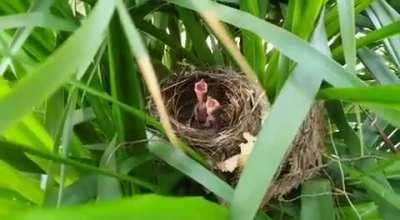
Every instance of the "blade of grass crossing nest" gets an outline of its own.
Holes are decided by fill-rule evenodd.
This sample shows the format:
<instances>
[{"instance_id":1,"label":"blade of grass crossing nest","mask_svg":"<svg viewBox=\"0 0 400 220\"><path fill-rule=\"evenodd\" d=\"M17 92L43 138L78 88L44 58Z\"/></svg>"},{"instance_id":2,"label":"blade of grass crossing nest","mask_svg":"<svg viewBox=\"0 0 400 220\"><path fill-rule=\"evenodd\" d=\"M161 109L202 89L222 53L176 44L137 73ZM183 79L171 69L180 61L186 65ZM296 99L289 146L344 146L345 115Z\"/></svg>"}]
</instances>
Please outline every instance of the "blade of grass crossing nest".
<instances>
[{"instance_id":1,"label":"blade of grass crossing nest","mask_svg":"<svg viewBox=\"0 0 400 220\"><path fill-rule=\"evenodd\" d=\"M133 55L136 57L139 68L143 76L145 82L155 103L158 113L159 111L160 121L165 131L166 136L174 147L182 149L184 151L201 163L205 165L206 163L203 158L189 147L175 135L175 132L171 125L167 111L164 102L162 98L159 84L153 67L151 63L150 57L146 49L138 31L135 26L131 19L127 9L122 0L117 0L116 5L122 25L128 40L129 45Z\"/></svg>"},{"instance_id":2,"label":"blade of grass crossing nest","mask_svg":"<svg viewBox=\"0 0 400 220\"><path fill-rule=\"evenodd\" d=\"M150 93L154 100L157 110L159 113L161 123L165 129L166 134L168 138L174 147L180 148L182 144L178 139L175 134L171 124L162 98L159 84L153 67L151 63L149 55L140 36L140 35L131 19L127 10L122 0L117 0L117 10L124 30L127 37L130 48L135 57L136 57L139 68L141 71L145 82L148 88Z\"/></svg>"},{"instance_id":3,"label":"blade of grass crossing nest","mask_svg":"<svg viewBox=\"0 0 400 220\"><path fill-rule=\"evenodd\" d=\"M233 39L230 37L228 32L224 26L217 18L212 10L205 10L200 13L202 17L220 40L237 63L242 71L244 72L249 79L255 81L253 82L259 83L258 78L257 80L257 75L241 53L239 49L237 47ZM200 3L194 2L194 4L198 4ZM267 102L269 103L268 99Z\"/></svg>"},{"instance_id":4,"label":"blade of grass crossing nest","mask_svg":"<svg viewBox=\"0 0 400 220\"><path fill-rule=\"evenodd\" d=\"M254 76L256 76L256 74L252 69L251 67L245 59L244 57L236 46L235 42L231 39L226 29L222 23L216 18L213 11L208 10L206 11L200 12L202 17L214 32L215 34L221 41L228 51L233 57L238 64L241 69L246 75L252 79L256 80Z\"/></svg>"}]
</instances>

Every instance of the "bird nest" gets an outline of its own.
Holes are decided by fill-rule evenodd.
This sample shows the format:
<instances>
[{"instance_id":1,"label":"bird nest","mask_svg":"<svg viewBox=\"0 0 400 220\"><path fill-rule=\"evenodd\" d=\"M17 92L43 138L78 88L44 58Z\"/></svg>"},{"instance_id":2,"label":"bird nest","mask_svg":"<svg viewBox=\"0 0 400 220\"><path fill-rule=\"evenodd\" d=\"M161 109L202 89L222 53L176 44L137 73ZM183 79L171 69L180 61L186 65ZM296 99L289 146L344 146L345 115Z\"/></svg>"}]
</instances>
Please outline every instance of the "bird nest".
<instances>
[{"instance_id":1,"label":"bird nest","mask_svg":"<svg viewBox=\"0 0 400 220\"><path fill-rule=\"evenodd\" d=\"M252 149L254 142L269 109L263 89L253 82L249 80L244 76L233 71L218 69L203 71L191 71L182 73L166 80L161 84L163 97L173 126L178 136L185 140L191 147L207 159L216 173L220 174L234 185ZM293 143L290 152L288 152L286 162L282 163L281 169L265 197L265 202L273 198L280 198L295 188L305 180L313 176L316 172L321 163L321 157L323 126L320 105L316 105L309 114ZM157 116L152 105L153 113Z\"/></svg>"}]
</instances>

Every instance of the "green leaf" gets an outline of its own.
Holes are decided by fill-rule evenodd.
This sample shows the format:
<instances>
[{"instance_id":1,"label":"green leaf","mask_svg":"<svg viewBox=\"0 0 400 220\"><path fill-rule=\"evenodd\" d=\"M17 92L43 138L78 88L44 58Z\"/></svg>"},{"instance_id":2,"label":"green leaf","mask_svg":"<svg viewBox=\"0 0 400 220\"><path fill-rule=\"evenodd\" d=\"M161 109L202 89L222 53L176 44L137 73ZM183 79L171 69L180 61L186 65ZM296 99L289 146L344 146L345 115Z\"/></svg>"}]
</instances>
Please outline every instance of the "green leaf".
<instances>
[{"instance_id":1,"label":"green leaf","mask_svg":"<svg viewBox=\"0 0 400 220\"><path fill-rule=\"evenodd\" d=\"M367 11L370 18L376 28L381 28L381 27L392 23L400 19L400 14L393 9L386 1L382 0L377 0L371 5L371 9ZM384 43L387 51L388 51L397 67L400 67L400 37L394 36L384 40Z\"/></svg>"},{"instance_id":2,"label":"green leaf","mask_svg":"<svg viewBox=\"0 0 400 220\"><path fill-rule=\"evenodd\" d=\"M123 34L123 30L120 23L118 15L115 15L110 24L108 39L108 51L111 95L117 100L135 108L140 110L144 110L145 102L142 90L142 85L140 76L136 66L133 60L133 56L128 48L129 46L127 40ZM130 141L147 139L145 132L145 119L135 116L123 111L117 104L113 104L113 121L117 129L119 141Z\"/></svg>"},{"instance_id":3,"label":"green leaf","mask_svg":"<svg viewBox=\"0 0 400 220\"><path fill-rule=\"evenodd\" d=\"M24 152L38 157L56 162L78 168L81 170L96 173L94 174L105 175L111 177L115 177L121 180L126 180L143 187L154 191L155 188L153 184L146 182L134 177L121 174L104 169L99 168L95 166L89 165L75 160L62 157L56 154L45 152L41 150L34 149L34 148L7 142L0 140L0 146L14 151Z\"/></svg>"},{"instance_id":4,"label":"green leaf","mask_svg":"<svg viewBox=\"0 0 400 220\"><path fill-rule=\"evenodd\" d=\"M256 212L283 159L291 144L301 124L306 117L314 101L314 98L319 89L322 79L317 75L309 74L305 65L300 63L285 84L275 102L259 134L252 153L241 175L241 177L235 191L230 212L232 219L252 219ZM324 29L320 24L314 34L313 41L314 45L322 51L326 53L327 45ZM278 127L283 127L286 129L275 129ZM296 111L292 111L295 107ZM264 159L268 156L268 160Z\"/></svg>"},{"instance_id":5,"label":"green leaf","mask_svg":"<svg viewBox=\"0 0 400 220\"><path fill-rule=\"evenodd\" d=\"M207 39L207 35L205 31L200 22L196 19L196 15L192 12L186 9L181 8L177 8L180 18L185 26L188 37L193 45L193 48L198 57L205 63L209 65L214 65L215 63L214 57L209 48L206 41Z\"/></svg>"},{"instance_id":6,"label":"green leaf","mask_svg":"<svg viewBox=\"0 0 400 220\"><path fill-rule=\"evenodd\" d=\"M330 88L322 90L319 94L319 98L330 99L334 99L367 104L380 105L387 108L392 107L395 109L399 109L400 105L400 86L396 86L374 86L366 87L344 88Z\"/></svg>"},{"instance_id":7,"label":"green leaf","mask_svg":"<svg viewBox=\"0 0 400 220\"><path fill-rule=\"evenodd\" d=\"M74 31L77 27L77 25L68 20L58 17L49 13L43 12L34 12L30 13L18 14L14 15L2 16L0 18L0 29L5 29L25 27L39 27L46 28L63 31Z\"/></svg>"},{"instance_id":8,"label":"green leaf","mask_svg":"<svg viewBox=\"0 0 400 220\"><path fill-rule=\"evenodd\" d=\"M36 146L45 151L51 152L53 148L54 142L46 130L41 124L36 117L32 115L28 115L21 121L16 124L16 125L0 136L4 137L8 141L28 146ZM0 79L0 99L10 93L11 89L7 80ZM48 165L47 161L44 161L39 158L29 155L27 156L37 163L43 170L47 170Z\"/></svg>"},{"instance_id":9,"label":"green leaf","mask_svg":"<svg viewBox=\"0 0 400 220\"><path fill-rule=\"evenodd\" d=\"M10 165L15 168L23 172L40 173L44 171L35 163L23 153L19 152L0 147L0 160L2 160Z\"/></svg>"},{"instance_id":10,"label":"green leaf","mask_svg":"<svg viewBox=\"0 0 400 220\"><path fill-rule=\"evenodd\" d=\"M108 101L117 105L123 110L129 113L146 121L147 124L153 126L158 130L161 131L163 130L161 124L154 118L150 116L146 113L145 112L132 107L126 104L121 102L109 95L104 92L99 91L83 84L77 81L70 81L69 83L85 91L90 94L100 98Z\"/></svg>"},{"instance_id":11,"label":"green leaf","mask_svg":"<svg viewBox=\"0 0 400 220\"><path fill-rule=\"evenodd\" d=\"M214 12L218 19L240 28L253 32L275 46L279 50L285 55L296 62L299 63L307 64L307 70L316 74L321 74L327 81L335 86L339 86L343 87L350 86L359 86L364 84L352 73L345 70L331 58L324 55L319 51L312 47L305 41L285 30L263 20L244 12L213 2L206 0L198 2L193 0L189 1L183 0L168 0L168 1L183 7L198 11L203 11L210 10ZM313 61L313 65L308 65L311 59Z\"/></svg>"},{"instance_id":12,"label":"green leaf","mask_svg":"<svg viewBox=\"0 0 400 220\"><path fill-rule=\"evenodd\" d=\"M122 198L122 193L120 183L117 178L113 178L104 176L98 176L98 186L97 201L106 201L115 199ZM116 151L118 150L117 140L117 136L114 137L105 150L100 160L100 168L104 168L114 172L117 171L116 155Z\"/></svg>"},{"instance_id":13,"label":"green leaf","mask_svg":"<svg viewBox=\"0 0 400 220\"><path fill-rule=\"evenodd\" d=\"M21 203L17 201L2 199L0 199L0 218L3 219L7 219L5 218L14 212L19 211L21 212L28 208L27 207L26 205Z\"/></svg>"},{"instance_id":14,"label":"green leaf","mask_svg":"<svg viewBox=\"0 0 400 220\"><path fill-rule=\"evenodd\" d=\"M340 99L348 101L369 102L398 104L400 101L400 85L386 85L382 86L357 87L351 88L330 88L321 90L319 94L320 98L335 99Z\"/></svg>"},{"instance_id":15,"label":"green leaf","mask_svg":"<svg viewBox=\"0 0 400 220\"><path fill-rule=\"evenodd\" d=\"M43 197L43 193L40 189L39 181L36 180L24 175L17 170L6 163L0 160L0 172L2 176L0 179L0 188L4 188L12 190L17 192L30 201L39 205L42 203Z\"/></svg>"},{"instance_id":16,"label":"green leaf","mask_svg":"<svg viewBox=\"0 0 400 220\"><path fill-rule=\"evenodd\" d=\"M33 27L24 27L19 29L15 32L14 37L11 42L8 49L10 53L11 56L15 55L21 48L25 42L31 34L33 30ZM41 1L35 1L32 5L29 11L32 12L47 12L52 4L53 4L54 0L43 0ZM4 76L3 75L11 61L10 57L6 57L1 60L0 67L0 76Z\"/></svg>"},{"instance_id":17,"label":"green leaf","mask_svg":"<svg viewBox=\"0 0 400 220\"><path fill-rule=\"evenodd\" d=\"M164 31L158 28L149 22L145 21L140 21L136 22L138 28L142 31L150 35L160 41L166 45L179 57L186 58L190 61L197 64L201 64L202 62L193 54L189 51L182 47L171 34L168 34Z\"/></svg>"},{"instance_id":18,"label":"green leaf","mask_svg":"<svg viewBox=\"0 0 400 220\"><path fill-rule=\"evenodd\" d=\"M59 209L47 209L31 210L19 213L15 212L6 219L13 220L52 220L83 219L87 220L108 219L112 220L127 219L139 219L143 220L166 219L182 219L201 220L205 219L212 220L216 220L227 219L227 211L224 207L208 201L199 197L184 197L180 198L166 197L155 195L143 195L107 203L92 204L83 206L79 206Z\"/></svg>"},{"instance_id":19,"label":"green leaf","mask_svg":"<svg viewBox=\"0 0 400 220\"><path fill-rule=\"evenodd\" d=\"M97 192L97 183L98 177L94 175L85 175L78 180L72 184L63 189L63 198L61 202L60 207L73 205L77 205L86 202L90 202L90 200L95 199ZM48 200L45 206L49 204L55 204L58 196L58 191L53 190L46 199Z\"/></svg>"},{"instance_id":20,"label":"green leaf","mask_svg":"<svg viewBox=\"0 0 400 220\"><path fill-rule=\"evenodd\" d=\"M320 220L334 220L335 216L333 200L332 195L332 188L330 182L327 180L309 180L302 184L301 215L300 219L305 220L311 219Z\"/></svg>"},{"instance_id":21,"label":"green leaf","mask_svg":"<svg viewBox=\"0 0 400 220\"><path fill-rule=\"evenodd\" d=\"M372 202L368 202L370 203L366 203L356 204L355 207L357 211L362 217L365 220L378 220L382 219L378 211L377 206ZM359 220L359 218L352 207L350 206L343 206L339 208L338 208L336 212L337 212L338 219L355 220Z\"/></svg>"},{"instance_id":22,"label":"green leaf","mask_svg":"<svg viewBox=\"0 0 400 220\"><path fill-rule=\"evenodd\" d=\"M310 76L303 66L299 64L292 77L288 79L274 104L264 125L260 132L254 149L249 160L246 165L234 194L234 198L231 209L231 216L235 219L252 219L272 180L276 171L279 167L284 156L299 128L303 120L306 116L314 101L314 97L319 89L322 78ZM284 130L276 129L277 126L286 128ZM295 112L290 110L296 108ZM270 158L265 161L265 157Z\"/></svg>"},{"instance_id":23,"label":"green leaf","mask_svg":"<svg viewBox=\"0 0 400 220\"><path fill-rule=\"evenodd\" d=\"M340 27L341 37L344 50L344 55L348 70L354 73L356 65L356 52L355 29L355 19L354 4L355 6L354 0L337 0L337 5L339 13Z\"/></svg>"},{"instance_id":24,"label":"green leaf","mask_svg":"<svg viewBox=\"0 0 400 220\"><path fill-rule=\"evenodd\" d=\"M345 144L346 149L339 148L340 155L344 156L357 157L360 155L368 155L369 150L373 146L364 147L361 141L365 141L361 138L359 138L353 129L349 124L346 118L342 107L339 102L327 102L327 109L330 116L336 125L339 130L339 137L343 139ZM383 199L378 195L373 190L367 189L368 196L376 203L381 214L385 219L391 219L391 216L396 216L400 211L394 207ZM373 173L369 171L376 163L376 159L368 159L356 162L354 165L365 172L372 173L372 177L380 184L385 187L389 190L391 190L391 187L388 181L382 172L377 172Z\"/></svg>"},{"instance_id":25,"label":"green leaf","mask_svg":"<svg viewBox=\"0 0 400 220\"><path fill-rule=\"evenodd\" d=\"M86 69L90 63L93 57L104 38L104 33L114 10L114 1L104 0L100 0L97 4L89 18L66 42L43 63L27 76L22 79L15 85L10 93L0 99L0 133L3 133L28 113L31 112L33 107L41 103L51 94L63 84L78 69Z\"/></svg>"},{"instance_id":26,"label":"green leaf","mask_svg":"<svg viewBox=\"0 0 400 220\"><path fill-rule=\"evenodd\" d=\"M400 195L394 192L393 190L389 189L373 178L362 172L350 167L346 166L346 172L347 172L354 178L361 181L364 186L369 190L373 192L383 200L392 205L399 210L400 210Z\"/></svg>"},{"instance_id":27,"label":"green leaf","mask_svg":"<svg viewBox=\"0 0 400 220\"><path fill-rule=\"evenodd\" d=\"M384 39L395 35L399 33L400 33L400 21L398 21L382 27L376 30L370 32L356 40L356 47L359 48L366 46L373 43L378 42ZM332 53L333 53L333 57L340 60L342 55L343 55L343 45L340 45L340 46L334 49Z\"/></svg>"},{"instance_id":28,"label":"green leaf","mask_svg":"<svg viewBox=\"0 0 400 220\"><path fill-rule=\"evenodd\" d=\"M179 149L175 149L171 146L166 143L151 142L148 147L151 152L175 168L199 183L227 202L231 202L233 193L233 189L225 182L223 181L213 173L205 168L201 164L187 156Z\"/></svg>"},{"instance_id":29,"label":"green leaf","mask_svg":"<svg viewBox=\"0 0 400 220\"><path fill-rule=\"evenodd\" d=\"M59 142L56 142L54 152L58 152L63 157L68 157L70 154L71 145L73 133L73 115L75 108L77 100L77 89L73 88L68 99L67 107L65 109L62 123L60 125L60 136ZM58 170L60 178L58 190L57 208L61 204L63 196L64 185L66 185L67 175L74 172L67 172L67 167L63 163ZM51 178L52 175L52 171L48 172L48 174ZM48 182L47 187L51 186L51 182ZM53 167L53 164L49 165Z\"/></svg>"},{"instance_id":30,"label":"green leaf","mask_svg":"<svg viewBox=\"0 0 400 220\"><path fill-rule=\"evenodd\" d=\"M244 55L250 65L260 77L264 75L266 64L266 52L265 45L263 39L251 32L244 30L243 29L242 34L242 47ZM240 9L254 15L254 16L261 17L261 9L258 1L250 0L240 0Z\"/></svg>"},{"instance_id":31,"label":"green leaf","mask_svg":"<svg viewBox=\"0 0 400 220\"><path fill-rule=\"evenodd\" d=\"M358 50L358 54L360 58L363 63L372 73L380 84L398 84L400 83L400 79L399 78L395 73L391 71L387 65L385 60L380 56L367 48L362 48ZM400 24L399 26L399 31L400 29Z\"/></svg>"},{"instance_id":32,"label":"green leaf","mask_svg":"<svg viewBox=\"0 0 400 220\"><path fill-rule=\"evenodd\" d=\"M291 1L289 2L287 19L286 17L285 22L285 26L293 33L305 40L309 40L309 39L313 32L318 19L321 12L325 3L325 0L299 0L297 1Z\"/></svg>"},{"instance_id":33,"label":"green leaf","mask_svg":"<svg viewBox=\"0 0 400 220\"><path fill-rule=\"evenodd\" d=\"M328 12L326 16L326 26L328 38L329 37L333 36L339 31L340 27L340 22L339 22L337 5L333 6ZM371 3L375 1L373 0L355 0L355 6L354 10L356 15L368 8Z\"/></svg>"}]
</instances>

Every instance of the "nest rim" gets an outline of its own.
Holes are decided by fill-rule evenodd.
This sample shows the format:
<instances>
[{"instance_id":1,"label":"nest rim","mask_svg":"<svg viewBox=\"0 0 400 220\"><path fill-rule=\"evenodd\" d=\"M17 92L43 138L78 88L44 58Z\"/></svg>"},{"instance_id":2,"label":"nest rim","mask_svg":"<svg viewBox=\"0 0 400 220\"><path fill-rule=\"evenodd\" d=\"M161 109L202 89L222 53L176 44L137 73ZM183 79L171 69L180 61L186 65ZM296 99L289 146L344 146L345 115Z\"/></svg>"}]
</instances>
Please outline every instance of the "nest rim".
<instances>
[{"instance_id":1,"label":"nest rim","mask_svg":"<svg viewBox=\"0 0 400 220\"><path fill-rule=\"evenodd\" d=\"M239 144L245 141L242 136L242 132L248 132L255 136L259 131L267 109L267 101L264 91L256 83L249 80L243 75L232 70L218 69L213 69L209 70L201 70L187 71L167 79L161 83L162 93L171 122L177 134L186 141L191 147L196 149L210 161L213 166L222 161L237 153ZM185 102L187 109L193 109L194 102L187 101L187 99L195 101L193 89L194 83L203 78L209 85L210 91L212 96L220 101L222 106L222 118L228 118L228 120L223 121L222 126L217 129L206 129L193 126L188 120L192 116L185 112L181 118L183 102ZM225 94L220 94L222 90Z\"/></svg>"},{"instance_id":2,"label":"nest rim","mask_svg":"<svg viewBox=\"0 0 400 220\"><path fill-rule=\"evenodd\" d=\"M188 71L184 71L165 80L161 84L163 98L166 100L166 105L172 125L179 137L183 138L192 148L203 155L210 163L215 172L221 176L230 179L231 184L235 185L242 171L238 169L228 175L217 168L217 164L231 157L240 153L239 144L246 142L243 137L243 133L247 132L256 137L264 120L268 115L269 107L267 99L264 90L256 83L248 79L243 75L233 70L219 69L197 70L193 70ZM171 111L171 99L165 92L177 86L191 80L188 87L193 87L194 83L202 78L209 79L217 79L223 82L239 82L240 87L227 88L234 92L236 88L246 88L240 92L244 91L244 96L248 98L244 103L245 110L240 113L236 121L240 122L237 127L232 122L219 130L204 132L204 129L194 127L186 123L182 123L182 118L177 117L177 111ZM263 208L272 199L282 200L284 196L296 188L303 182L311 178L317 174L322 163L322 154L324 147L323 140L325 132L324 129L324 119L321 103L316 103L310 111L308 117L303 123L285 158L276 174L273 182L265 195ZM194 99L193 89L186 89L190 94L185 96ZM152 111L153 115L157 115L153 109Z\"/></svg>"}]
</instances>

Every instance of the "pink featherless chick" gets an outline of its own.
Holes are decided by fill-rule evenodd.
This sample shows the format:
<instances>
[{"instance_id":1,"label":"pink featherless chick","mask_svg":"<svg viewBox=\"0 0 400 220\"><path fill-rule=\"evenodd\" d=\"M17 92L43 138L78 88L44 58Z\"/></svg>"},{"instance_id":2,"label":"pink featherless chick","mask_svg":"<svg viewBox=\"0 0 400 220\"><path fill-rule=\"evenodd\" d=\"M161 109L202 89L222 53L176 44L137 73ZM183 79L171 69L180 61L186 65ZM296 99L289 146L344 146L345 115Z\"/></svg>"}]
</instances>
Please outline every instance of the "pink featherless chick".
<instances>
[{"instance_id":1,"label":"pink featherless chick","mask_svg":"<svg viewBox=\"0 0 400 220\"><path fill-rule=\"evenodd\" d=\"M194 113L195 119L198 123L202 124L206 122L207 116L206 99L208 90L208 86L204 79L201 79L201 80L195 83L194 89L195 95L196 93L197 102L194 108Z\"/></svg>"},{"instance_id":2,"label":"pink featherless chick","mask_svg":"<svg viewBox=\"0 0 400 220\"><path fill-rule=\"evenodd\" d=\"M205 127L216 127L217 124L216 123L215 113L220 107L221 106L219 102L215 99L209 96L207 98L206 104L206 108L207 116L206 120L204 124Z\"/></svg>"}]
</instances>

